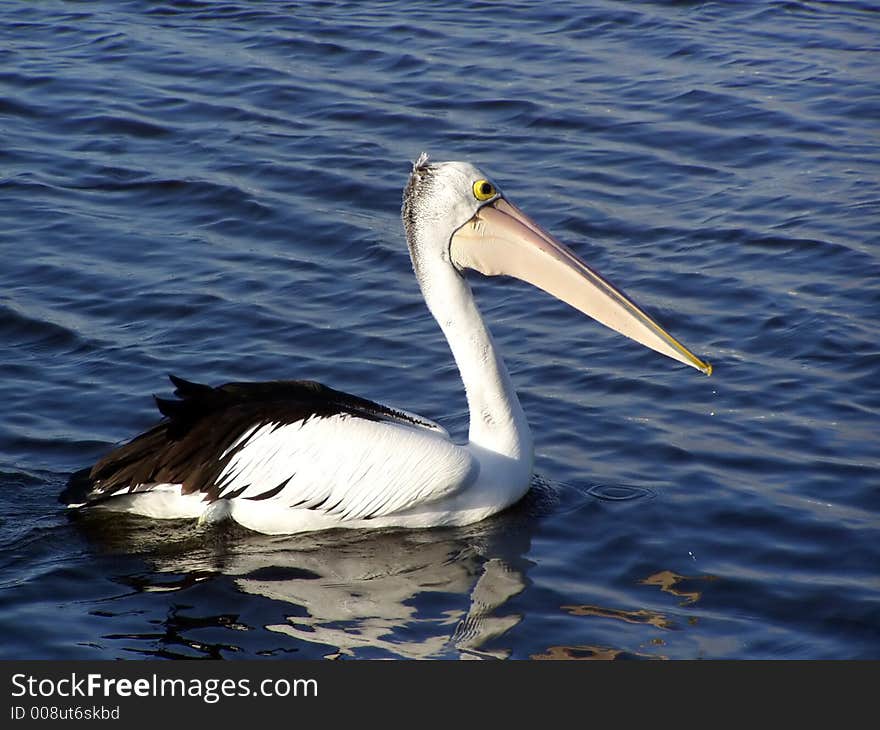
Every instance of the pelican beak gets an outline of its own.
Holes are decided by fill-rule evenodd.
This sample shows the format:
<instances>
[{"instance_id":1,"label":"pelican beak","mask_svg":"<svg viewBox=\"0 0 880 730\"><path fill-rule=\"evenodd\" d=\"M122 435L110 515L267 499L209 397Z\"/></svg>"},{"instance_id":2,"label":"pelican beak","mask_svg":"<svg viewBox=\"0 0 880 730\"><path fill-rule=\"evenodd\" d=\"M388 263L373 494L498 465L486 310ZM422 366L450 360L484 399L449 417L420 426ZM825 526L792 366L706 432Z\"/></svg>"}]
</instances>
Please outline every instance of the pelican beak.
<instances>
[{"instance_id":1,"label":"pelican beak","mask_svg":"<svg viewBox=\"0 0 880 730\"><path fill-rule=\"evenodd\" d=\"M453 234L450 245L450 253L453 263L460 269L473 269L487 276L505 275L514 277L536 286L610 328L654 350L711 375L713 366L697 357L674 338L634 302L504 198L500 197L479 209L472 219Z\"/></svg>"}]
</instances>

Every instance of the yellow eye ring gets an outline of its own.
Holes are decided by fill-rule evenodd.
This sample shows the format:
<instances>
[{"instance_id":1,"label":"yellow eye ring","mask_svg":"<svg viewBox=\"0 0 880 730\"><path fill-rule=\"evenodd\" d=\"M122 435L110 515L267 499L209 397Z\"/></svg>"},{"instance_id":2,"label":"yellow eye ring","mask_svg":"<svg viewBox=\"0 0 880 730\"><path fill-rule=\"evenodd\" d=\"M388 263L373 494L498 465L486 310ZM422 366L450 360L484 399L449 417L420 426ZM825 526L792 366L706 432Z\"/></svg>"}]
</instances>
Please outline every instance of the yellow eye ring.
<instances>
[{"instance_id":1,"label":"yellow eye ring","mask_svg":"<svg viewBox=\"0 0 880 730\"><path fill-rule=\"evenodd\" d=\"M473 187L473 193L475 198L480 201L485 201L494 197L497 193L495 187L487 180L481 179L474 182Z\"/></svg>"}]
</instances>

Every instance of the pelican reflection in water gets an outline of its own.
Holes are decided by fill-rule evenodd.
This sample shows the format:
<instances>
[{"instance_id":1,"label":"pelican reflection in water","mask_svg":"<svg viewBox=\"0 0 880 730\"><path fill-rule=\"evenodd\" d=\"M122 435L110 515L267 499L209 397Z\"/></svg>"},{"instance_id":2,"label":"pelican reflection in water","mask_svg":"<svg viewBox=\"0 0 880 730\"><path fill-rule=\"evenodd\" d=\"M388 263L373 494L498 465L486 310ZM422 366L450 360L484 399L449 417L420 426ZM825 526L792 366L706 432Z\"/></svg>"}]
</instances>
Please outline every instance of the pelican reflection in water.
<instances>
[{"instance_id":1,"label":"pelican reflection in water","mask_svg":"<svg viewBox=\"0 0 880 730\"><path fill-rule=\"evenodd\" d=\"M135 575L115 578L129 588L101 605L110 629L104 635L129 651L171 657L209 656L217 659L252 652L314 651L304 656L338 657L455 658L505 658L512 652L504 635L523 619L504 605L528 586L532 529L550 505L546 491L496 519L466 527L427 531L385 530L308 533L294 536L269 536L206 525L181 528L177 523L154 523L93 513L76 520L82 534L100 548L100 554L135 553L140 557ZM141 616L144 630L138 631L133 617ZM145 559L152 569L145 573L140 559Z\"/></svg>"}]
</instances>

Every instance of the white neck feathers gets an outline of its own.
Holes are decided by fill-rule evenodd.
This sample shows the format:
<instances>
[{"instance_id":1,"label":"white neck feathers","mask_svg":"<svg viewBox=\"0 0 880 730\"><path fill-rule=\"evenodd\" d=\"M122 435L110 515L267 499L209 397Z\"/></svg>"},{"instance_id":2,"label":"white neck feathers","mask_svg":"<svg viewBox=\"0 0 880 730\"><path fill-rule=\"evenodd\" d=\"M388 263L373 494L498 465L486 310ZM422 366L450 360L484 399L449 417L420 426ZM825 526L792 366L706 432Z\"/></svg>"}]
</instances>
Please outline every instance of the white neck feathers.
<instances>
[{"instance_id":1,"label":"white neck feathers","mask_svg":"<svg viewBox=\"0 0 880 730\"><path fill-rule=\"evenodd\" d=\"M485 449L517 459L532 459L532 437L524 414L506 368L476 305L469 285L459 273L447 262L434 259L434 265L420 277L420 284L428 307L442 329L451 349L465 387L470 416L469 441Z\"/></svg>"}]
</instances>

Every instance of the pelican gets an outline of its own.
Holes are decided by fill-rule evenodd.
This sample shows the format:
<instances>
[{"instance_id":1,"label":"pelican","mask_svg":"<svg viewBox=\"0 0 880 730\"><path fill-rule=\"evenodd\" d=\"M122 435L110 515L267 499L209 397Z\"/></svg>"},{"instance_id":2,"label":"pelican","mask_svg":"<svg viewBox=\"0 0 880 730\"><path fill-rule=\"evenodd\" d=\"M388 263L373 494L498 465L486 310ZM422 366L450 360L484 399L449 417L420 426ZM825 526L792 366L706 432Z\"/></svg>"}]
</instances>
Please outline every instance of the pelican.
<instances>
[{"instance_id":1,"label":"pelican","mask_svg":"<svg viewBox=\"0 0 880 730\"><path fill-rule=\"evenodd\" d=\"M75 508L103 507L158 518L232 519L247 528L266 534L287 534L331 528L423 527L464 525L480 521L518 502L529 489L533 466L533 437L507 370L474 301L465 273L472 270L487 276L506 275L528 282L636 342L710 375L711 365L695 356L628 297L517 208L488 176L466 162L433 162L423 153L414 164L403 194L402 219L414 271L428 308L446 337L465 387L470 419L467 444L454 443L447 431L431 420L308 381L238 382L212 387L171 376L177 399L156 398L162 421L72 477L60 500Z\"/></svg>"}]
</instances>

